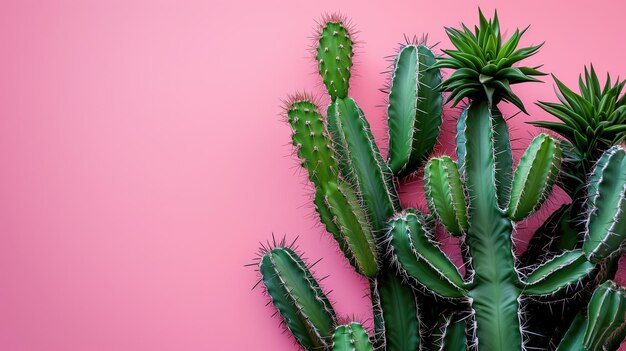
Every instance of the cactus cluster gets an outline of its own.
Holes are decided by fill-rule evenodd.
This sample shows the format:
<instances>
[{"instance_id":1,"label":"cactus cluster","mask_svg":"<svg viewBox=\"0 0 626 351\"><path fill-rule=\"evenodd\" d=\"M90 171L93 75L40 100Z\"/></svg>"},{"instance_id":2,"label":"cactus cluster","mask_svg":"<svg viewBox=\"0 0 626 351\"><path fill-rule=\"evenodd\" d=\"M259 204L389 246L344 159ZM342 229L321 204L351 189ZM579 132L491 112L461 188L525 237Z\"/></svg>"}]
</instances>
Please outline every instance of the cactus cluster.
<instances>
[{"instance_id":1,"label":"cactus cluster","mask_svg":"<svg viewBox=\"0 0 626 351\"><path fill-rule=\"evenodd\" d=\"M318 71L331 99L324 117L312 96L300 93L288 98L285 109L295 151L314 188L314 205L320 219L354 269L369 280L374 319L373 331L356 321L340 322L324 291L296 250L283 240L261 248L257 263L265 290L287 328L302 348L309 350L477 350L492 351L538 349L579 350L616 350L626 335L626 291L608 279L607 269L619 256L626 234L626 147L619 144L624 133L625 99L620 96L623 82L600 89L594 69L586 73L586 83L581 83L581 96L573 93L557 80L563 105L539 103L547 112L553 112L564 123L542 122L536 124L563 135L562 139L543 133L533 139L514 168L507 124L497 104L509 102L525 112L521 99L510 89L513 84L538 81L539 67L518 67L523 60L537 53L541 45L517 48L524 31L516 30L507 40L503 40L497 15L488 20L479 10L479 24L473 29L445 29L455 49L438 58L424 42L409 39L399 50L393 62L388 89L388 158L382 157L363 112L349 93L354 37L342 16L325 16L316 35ZM585 170L591 164L588 174L574 176L585 178L573 201L581 204L560 209L547 220L525 257L516 256L513 243L516 225L540 209L564 173ZM456 156L430 157L441 127L445 92L454 105L466 102L457 119ZM401 207L397 196L398 179L422 173L428 211ZM455 265L434 237L438 227L459 239L465 272ZM572 313L564 313L551 330L535 320L554 317L553 306L570 302L578 308ZM576 238L558 246L561 229ZM563 220L573 217L581 220L576 229ZM453 69L447 80L442 80L441 69ZM590 149L599 145L607 149L597 153ZM577 135L584 125L584 139ZM571 166L578 161L586 166Z\"/></svg>"}]
</instances>

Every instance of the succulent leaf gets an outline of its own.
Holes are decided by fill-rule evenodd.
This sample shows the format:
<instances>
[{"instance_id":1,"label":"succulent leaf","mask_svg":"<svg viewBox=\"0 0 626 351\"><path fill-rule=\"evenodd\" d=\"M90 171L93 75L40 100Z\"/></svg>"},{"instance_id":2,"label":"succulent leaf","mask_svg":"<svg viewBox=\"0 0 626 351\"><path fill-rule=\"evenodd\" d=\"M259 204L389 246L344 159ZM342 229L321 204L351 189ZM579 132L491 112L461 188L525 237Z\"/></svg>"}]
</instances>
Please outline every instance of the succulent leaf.
<instances>
[{"instance_id":1,"label":"succulent leaf","mask_svg":"<svg viewBox=\"0 0 626 351\"><path fill-rule=\"evenodd\" d=\"M499 22L496 11L493 19L487 20L479 10L479 24L473 32L463 24L462 29L446 28L447 34L456 50L442 50L448 57L442 58L432 67L441 68L451 68L457 70L439 86L443 91L450 92L447 101L454 101L453 107L464 98L487 101L490 106L495 106L500 101L506 101L512 103L520 109L525 112L522 102L511 90L510 85L525 82L539 82L534 76L546 75L534 67L512 67L512 65L537 53L542 44L525 48L517 49L518 42L525 31L516 30L508 40L503 43L499 27Z\"/></svg>"},{"instance_id":2,"label":"succulent leaf","mask_svg":"<svg viewBox=\"0 0 626 351\"><path fill-rule=\"evenodd\" d=\"M336 328L333 337L332 351L372 351L373 347L370 341L367 333L361 324L353 322L347 325L341 325Z\"/></svg>"},{"instance_id":3,"label":"succulent leaf","mask_svg":"<svg viewBox=\"0 0 626 351\"><path fill-rule=\"evenodd\" d=\"M260 262L260 270L264 284L272 302L279 312L287 327L302 347L308 350L315 350L328 347L333 332L336 324L336 318L335 313L328 299L304 262L294 251L286 247L277 247L265 253Z\"/></svg>"},{"instance_id":4,"label":"succulent leaf","mask_svg":"<svg viewBox=\"0 0 626 351\"><path fill-rule=\"evenodd\" d=\"M458 236L466 232L468 227L467 208L464 190L459 171L455 162L447 156L440 157L429 160L424 169L424 187L430 210L434 214L439 218L450 234Z\"/></svg>"},{"instance_id":5,"label":"succulent leaf","mask_svg":"<svg viewBox=\"0 0 626 351\"><path fill-rule=\"evenodd\" d=\"M541 134L535 137L522 156L515 172L512 186L511 197L507 211L508 216L515 221L521 220L533 213L540 207L550 194L557 177L561 160L561 152L558 142L546 134Z\"/></svg>"},{"instance_id":6,"label":"succulent leaf","mask_svg":"<svg viewBox=\"0 0 626 351\"><path fill-rule=\"evenodd\" d=\"M428 236L422 215L417 212L406 212L396 215L389 223L389 230L391 253L400 270L406 275L440 296L451 298L465 297L464 282L456 267L449 258Z\"/></svg>"},{"instance_id":7,"label":"succulent leaf","mask_svg":"<svg viewBox=\"0 0 626 351\"><path fill-rule=\"evenodd\" d=\"M387 110L389 131L389 166L394 173L403 175L413 173L432 150L436 142L442 120L441 116L443 99L441 94L434 89L441 83L441 75L439 69L430 69L435 63L435 57L429 48L424 45L407 44L401 48L394 62L394 66L389 93Z\"/></svg>"},{"instance_id":8,"label":"succulent leaf","mask_svg":"<svg viewBox=\"0 0 626 351\"><path fill-rule=\"evenodd\" d=\"M626 149L621 146L615 146L605 152L598 161L589 180L588 197L588 209L589 213L586 223L586 233L583 248L588 259L592 262L596 263L612 255L617 252L626 236Z\"/></svg>"}]
</instances>

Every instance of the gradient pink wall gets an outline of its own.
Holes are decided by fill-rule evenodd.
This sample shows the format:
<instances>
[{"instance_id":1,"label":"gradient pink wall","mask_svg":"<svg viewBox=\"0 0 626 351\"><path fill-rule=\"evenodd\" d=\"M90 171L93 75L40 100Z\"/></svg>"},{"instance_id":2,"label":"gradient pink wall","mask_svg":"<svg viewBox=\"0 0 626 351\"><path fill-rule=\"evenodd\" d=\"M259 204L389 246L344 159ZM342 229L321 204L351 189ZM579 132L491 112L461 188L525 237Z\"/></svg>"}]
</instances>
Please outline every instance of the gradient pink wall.
<instances>
[{"instance_id":1,"label":"gradient pink wall","mask_svg":"<svg viewBox=\"0 0 626 351\"><path fill-rule=\"evenodd\" d=\"M363 43L351 92L366 112L378 137L384 136L381 86L387 64L383 57L392 53L404 34L430 33L430 40L449 48L442 27L475 22L477 3L470 1L405 1L392 4L356 1L171 1L3 1L0 7L0 293L0 349L9 351L62 350L293 350L293 343L279 328L260 290L250 291L257 274L243 265L250 262L260 242L276 235L300 236L300 246L310 258L325 257L317 267L319 275L332 274L325 282L340 314L370 318L365 282L351 272L326 234L317 226L300 173L290 155L289 128L279 121L280 99L299 88L321 92L307 50L315 19L323 12L341 10L354 20ZM593 62L599 70L625 75L622 20L626 5L615 1L583 2L534 0L510 2L483 1L479 4L489 13L497 6L506 29L533 24L523 44L547 41L543 51L530 60L572 84L585 63ZM521 147L536 131L523 124L528 120L549 118L531 103L537 99L554 100L550 77L545 84L528 84L517 89L533 117L519 115L511 124ZM416 202L418 187L414 186L403 196L406 203Z\"/></svg>"}]
</instances>

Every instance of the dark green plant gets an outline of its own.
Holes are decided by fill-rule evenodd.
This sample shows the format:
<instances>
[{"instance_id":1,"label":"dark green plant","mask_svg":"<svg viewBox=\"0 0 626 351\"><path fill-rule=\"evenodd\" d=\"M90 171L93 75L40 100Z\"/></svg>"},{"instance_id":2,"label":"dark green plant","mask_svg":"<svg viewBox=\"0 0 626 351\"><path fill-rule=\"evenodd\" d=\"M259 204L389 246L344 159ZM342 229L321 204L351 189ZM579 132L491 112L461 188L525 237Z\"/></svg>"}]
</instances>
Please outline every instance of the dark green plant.
<instances>
[{"instance_id":1,"label":"dark green plant","mask_svg":"<svg viewBox=\"0 0 626 351\"><path fill-rule=\"evenodd\" d=\"M307 267L291 247L283 242L262 249L259 266L268 295L299 344L307 350L421 350L524 350L531 331L527 330L525 306L534 298L544 302L567 299L579 291L581 283L618 254L626 233L626 149L618 145L606 151L595 165L589 181L586 205L584 244L579 248L562 251L535 266L525 267L513 253L514 224L536 212L547 199L559 175L562 161L561 142L543 133L533 139L514 170L507 124L497 106L500 101L509 102L524 110L522 102L511 90L511 84L534 81L539 67L511 67L537 52L540 46L517 49L523 31L516 31L507 41L502 41L497 15L489 21L480 12L480 24L473 30L446 29L456 50L443 50L449 55L435 63L427 46L409 43L401 48L394 62L389 94L389 159L384 162L362 111L349 94L349 79L351 75L353 38L340 16L325 17L318 34L317 60L319 71L331 99L325 120L311 97L301 94L288 99L286 111L293 132L292 141L315 189L314 203L321 220L356 271L369 278L374 316L374 332L370 338L358 322L340 326L331 305ZM559 350L614 350L622 339L626 300L623 290L608 282L601 285L570 328ZM425 190L430 214L399 206L395 177L416 173L435 143L419 126L433 125L438 133L441 116L441 97L432 84L438 81L440 67L456 70L436 88L450 93L449 100L469 102L457 122L457 162L447 156L431 158L424 166ZM463 276L433 237L438 225L460 239L465 250L464 263L468 273Z\"/></svg>"},{"instance_id":2,"label":"dark green plant","mask_svg":"<svg viewBox=\"0 0 626 351\"><path fill-rule=\"evenodd\" d=\"M605 150L624 141L626 134L626 99L622 93L625 82L617 80L613 83L608 73L605 83L601 85L594 67L584 68L584 74L579 76L579 93L574 92L555 77L559 103L543 102L537 103L540 107L557 118L560 122L540 121L530 123L557 133L562 139L564 159L559 185L573 201L563 205L548 218L535 234L522 258L523 262L530 265L535 264L561 250L570 250L582 247L585 219L587 215L587 209L584 201L587 197L587 180L592 168ZM586 306L595 287L604 280L611 279L615 275L619 254L605 262L586 282L587 290L566 302L556 304L551 312L544 317L536 326L532 326L546 341L560 337L580 308Z\"/></svg>"}]
</instances>

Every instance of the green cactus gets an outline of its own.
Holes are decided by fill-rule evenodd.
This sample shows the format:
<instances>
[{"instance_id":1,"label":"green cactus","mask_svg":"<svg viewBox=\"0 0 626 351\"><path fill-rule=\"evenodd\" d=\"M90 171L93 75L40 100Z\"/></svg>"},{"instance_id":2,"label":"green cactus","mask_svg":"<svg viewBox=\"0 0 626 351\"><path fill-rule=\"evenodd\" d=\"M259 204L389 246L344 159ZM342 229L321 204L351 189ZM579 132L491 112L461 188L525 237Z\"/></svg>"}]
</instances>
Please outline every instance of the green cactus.
<instances>
[{"instance_id":1,"label":"green cactus","mask_svg":"<svg viewBox=\"0 0 626 351\"><path fill-rule=\"evenodd\" d=\"M516 30L508 40L502 40L497 14L489 21L480 11L479 24L473 32L464 25L461 30L446 28L455 50L444 50L448 57L436 58L426 46L412 42L402 47L394 61L389 91L389 158L384 161L362 110L348 94L352 63L353 36L341 16L326 16L317 36L317 67L331 99L325 119L311 97L301 94L289 99L286 110L295 150L314 187L314 204L320 219L356 271L369 279L373 314L373 330L370 334L357 322L339 325L334 310L305 263L284 241L263 249L258 264L266 290L286 325L301 346L308 350L462 350L476 349L487 351L524 350L535 331L524 314L536 299L549 311L552 301L568 301L584 291L580 286L615 261L626 237L626 148L618 145L604 152L591 173L585 202L584 243L546 256L541 261L524 265L513 252L514 225L538 211L555 186L563 161L562 143L546 134L539 134L531 142L514 170L508 127L497 103L510 102L525 112L522 101L511 91L511 84L537 81L538 67L519 67L519 62L537 53L541 45L517 49L523 31ZM615 350L626 335L626 292L609 281L599 287L577 317L565 320L569 329L558 350ZM457 161L446 155L425 160L435 144L441 121L441 92L447 92L454 106L466 98L468 103L457 120ZM423 170L424 185L429 214L400 206L395 186L398 178ZM464 251L465 275L441 248L434 234L439 226L458 239ZM544 225L546 231L558 227L568 210L564 206ZM455 69L448 79L440 83L440 68Z\"/></svg>"},{"instance_id":2,"label":"green cactus","mask_svg":"<svg viewBox=\"0 0 626 351\"><path fill-rule=\"evenodd\" d=\"M617 286L613 281L607 281L596 289L590 301L585 314L579 313L566 334L566 336L558 347L557 351L590 351L617 350L620 344L626 336L626 289Z\"/></svg>"},{"instance_id":3,"label":"green cactus","mask_svg":"<svg viewBox=\"0 0 626 351\"><path fill-rule=\"evenodd\" d=\"M353 322L347 325L342 325L337 327L333 335L332 351L372 351L373 347L370 341L367 333L361 324Z\"/></svg>"},{"instance_id":4,"label":"green cactus","mask_svg":"<svg viewBox=\"0 0 626 351\"><path fill-rule=\"evenodd\" d=\"M353 40L349 30L346 26L344 18L339 15L331 15L321 20L323 24L318 33L318 44L316 53L316 57L319 72L328 91L332 99L343 98L347 97L351 74L353 50Z\"/></svg>"},{"instance_id":5,"label":"green cactus","mask_svg":"<svg viewBox=\"0 0 626 351\"><path fill-rule=\"evenodd\" d=\"M496 149L510 148L501 141L508 140L506 127L501 127L502 119L496 105L501 101L511 102L524 111L522 103L510 90L510 84L537 80L531 76L542 74L534 68L513 68L509 65L537 52L538 46L515 50L519 38L517 30L510 40L502 44L497 16L488 21L481 13L480 25L475 31L448 29L449 36L456 49L445 51L450 57L441 59L434 67L457 69L449 78L441 84L442 89L451 93L448 99L468 98L470 103L457 126L458 157L462 165L469 210L466 240L469 249L474 275L470 281L455 284L463 293L470 306L476 335L475 342L481 350L506 350L517 344L519 349L523 349L525 336L521 321L522 310L520 303L526 295L548 298L575 286L593 270L595 265L618 248L624 236L613 233L610 229L620 224L617 211L599 210L603 216L597 222L611 218L610 225L603 227L599 239L589 235L585 245L605 252L596 258L594 249L565 252L550 259L523 277L516 268L516 259L512 251L513 221L522 220L537 210L549 195L559 170L561 152L557 141L544 134L538 136L533 140L521 159L513 176L499 174L505 167L500 167ZM453 209L455 201L449 195L452 191L431 191L431 174L427 168L425 183L429 204L442 204L431 208L451 234L459 234L452 211L440 211L439 207ZM405 273L429 289L441 293L443 289L424 278L426 269L403 269ZM418 252L407 264L398 258L398 263L406 268L416 266L420 259ZM439 270L444 275L440 281L458 280L458 272L449 273ZM614 189L601 192L619 200L622 192ZM404 249L405 245L395 240L390 239L395 251ZM614 168L621 169L620 157L615 157ZM455 298L456 291L450 289L444 297ZM503 196L509 197L508 206L502 210ZM610 178L620 184L620 177L612 173ZM498 191L500 187L509 188L506 192ZM435 158L434 165L442 162Z\"/></svg>"},{"instance_id":6,"label":"green cactus","mask_svg":"<svg viewBox=\"0 0 626 351\"><path fill-rule=\"evenodd\" d=\"M562 122L537 121L528 123L557 132L564 140L562 146L564 157L560 186L573 200L569 206L559 211L558 215L551 219L553 226L541 228L534 237L523 260L529 264L536 263L541 252L553 252L563 249L572 249L578 247L583 240L579 233L585 232L583 226L586 210L583 200L587 191L587 179L590 171L603 152L626 139L626 95L621 94L626 82L618 80L612 85L609 73L602 88L593 65L589 71L585 66L584 75L579 76L579 86L580 94L575 93L558 79L554 77L558 89L557 96L561 103L539 102L538 106L559 119ZM546 247L546 242L551 244Z\"/></svg>"},{"instance_id":7,"label":"green cactus","mask_svg":"<svg viewBox=\"0 0 626 351\"><path fill-rule=\"evenodd\" d=\"M463 187L457 164L447 156L439 158L434 158L428 161L424 171L424 186L429 208L431 212L441 219L442 223L448 232L453 235L458 236L466 232L468 228L467 208L465 191Z\"/></svg>"},{"instance_id":8,"label":"green cactus","mask_svg":"<svg viewBox=\"0 0 626 351\"><path fill-rule=\"evenodd\" d=\"M339 175L339 166L336 159L336 155L322 117L311 97L304 95L298 95L288 100L287 113L288 121L292 128L292 141L302 162L303 167L308 171L309 178L316 188L315 197L315 206L322 222L337 241L342 251L357 271L371 277L375 276L378 271L378 264L376 258L376 250L373 235L364 213L353 190Z\"/></svg>"},{"instance_id":9,"label":"green cactus","mask_svg":"<svg viewBox=\"0 0 626 351\"><path fill-rule=\"evenodd\" d=\"M392 76L390 80L387 111L389 132L389 149L388 164L394 174L405 175L416 171L435 145L441 123L442 105L443 99L442 94L435 89L441 82L441 75L438 69L431 69L435 62L434 54L428 47L413 40L400 48L399 53L394 61Z\"/></svg>"},{"instance_id":10,"label":"green cactus","mask_svg":"<svg viewBox=\"0 0 626 351\"><path fill-rule=\"evenodd\" d=\"M288 329L305 349L323 349L328 348L336 321L335 313L326 296L319 286L306 265L291 248L281 245L272 249L268 249L263 255L259 264L263 282L274 306L278 309Z\"/></svg>"},{"instance_id":11,"label":"green cactus","mask_svg":"<svg viewBox=\"0 0 626 351\"><path fill-rule=\"evenodd\" d=\"M618 80L612 83L609 73L602 87L593 65L589 70L585 67L584 74L579 76L579 93L575 93L554 76L559 103L543 102L537 103L540 107L560 120L560 123L544 121L528 122L534 125L551 130L563 138L562 146L564 157L559 185L571 198L572 202L562 206L550 216L534 235L522 257L522 261L527 265L538 264L543 257L552 255L561 250L581 249L586 228L588 208L584 201L587 197L587 181L589 173L604 151L626 139L626 99L622 93L625 82ZM552 313L544 318L546 327L537 329L539 334L552 334L556 330L563 330L579 309L587 305L594 288L604 280L613 278L620 255L614 255L588 279L587 292L553 308L560 313ZM562 324L562 328L554 328L554 324Z\"/></svg>"},{"instance_id":12,"label":"green cactus","mask_svg":"<svg viewBox=\"0 0 626 351\"><path fill-rule=\"evenodd\" d=\"M597 163L589 180L588 197L588 207L589 214L586 223L586 235L583 246L584 251L590 262L597 263L616 253L626 236L626 149L621 146L615 146L603 154Z\"/></svg>"}]
</instances>

